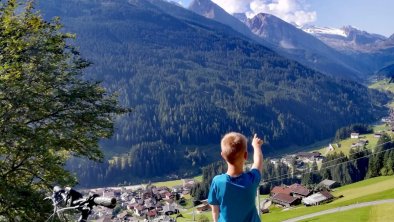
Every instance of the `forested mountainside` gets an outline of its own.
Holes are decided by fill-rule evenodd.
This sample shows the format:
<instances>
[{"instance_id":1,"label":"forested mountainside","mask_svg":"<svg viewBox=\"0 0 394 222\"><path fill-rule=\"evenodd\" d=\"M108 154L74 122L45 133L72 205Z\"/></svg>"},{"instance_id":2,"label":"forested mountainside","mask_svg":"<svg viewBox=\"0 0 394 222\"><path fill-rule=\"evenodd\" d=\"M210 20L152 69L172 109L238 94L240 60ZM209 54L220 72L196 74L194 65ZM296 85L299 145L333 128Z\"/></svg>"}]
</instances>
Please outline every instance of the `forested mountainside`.
<instances>
[{"instance_id":1,"label":"forested mountainside","mask_svg":"<svg viewBox=\"0 0 394 222\"><path fill-rule=\"evenodd\" d=\"M228 131L240 131L247 135L257 132L262 135L269 146L276 151L291 145L302 145L333 136L337 128L356 122L366 123L375 120L388 110L382 105L388 100L386 95L369 89L354 82L331 78L280 56L271 50L253 42L230 28L180 8L177 16L170 14L146 0L98 0L94 1L68 0L48 0L40 2L38 7L46 17L61 16L66 30L77 34L76 43L84 57L94 63L88 71L89 78L102 80L105 87L120 94L121 103L134 109L132 113L119 119L113 140L102 142L105 153L117 156L103 164L84 168L84 164L71 164L71 168L79 173L82 185L88 186L119 183L133 179L161 176L176 172L188 172L189 168L197 169L211 160L209 149L199 149L219 142L221 136Z\"/></svg>"}]
</instances>

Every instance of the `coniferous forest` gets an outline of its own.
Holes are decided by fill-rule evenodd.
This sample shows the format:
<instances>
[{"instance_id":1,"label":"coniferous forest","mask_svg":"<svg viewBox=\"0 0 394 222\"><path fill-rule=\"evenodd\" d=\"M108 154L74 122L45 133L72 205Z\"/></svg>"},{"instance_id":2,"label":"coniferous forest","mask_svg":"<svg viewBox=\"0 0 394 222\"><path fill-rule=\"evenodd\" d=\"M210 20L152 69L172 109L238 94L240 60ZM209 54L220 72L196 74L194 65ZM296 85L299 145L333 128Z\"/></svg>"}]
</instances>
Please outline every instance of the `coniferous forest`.
<instances>
[{"instance_id":1,"label":"coniferous forest","mask_svg":"<svg viewBox=\"0 0 394 222\"><path fill-rule=\"evenodd\" d=\"M138 182L142 179L164 176L176 172L180 176L198 172L200 166L219 158L217 146L222 135L229 131L240 131L249 136L256 132L263 136L267 146L266 153L279 152L282 148L293 145L304 145L334 136L336 129L355 122L366 123L374 121L387 111L383 104L389 100L386 94L371 90L355 82L329 77L284 58L267 48L250 40L226 26L204 18L171 4L163 3L167 8L157 6L146 0L120 1L58 1L41 1L38 6L46 18L60 16L66 30L77 34L75 44L80 50L82 55L93 63L87 71L89 79L100 80L107 89L118 94L120 103L134 110L130 115L118 119L113 139L101 142L107 157L103 164L94 164L81 162L69 164L69 168L80 176L81 185L88 186ZM185 152L196 148L201 149L195 156L196 161L191 160ZM171 164L164 160L174 160Z\"/></svg>"}]
</instances>

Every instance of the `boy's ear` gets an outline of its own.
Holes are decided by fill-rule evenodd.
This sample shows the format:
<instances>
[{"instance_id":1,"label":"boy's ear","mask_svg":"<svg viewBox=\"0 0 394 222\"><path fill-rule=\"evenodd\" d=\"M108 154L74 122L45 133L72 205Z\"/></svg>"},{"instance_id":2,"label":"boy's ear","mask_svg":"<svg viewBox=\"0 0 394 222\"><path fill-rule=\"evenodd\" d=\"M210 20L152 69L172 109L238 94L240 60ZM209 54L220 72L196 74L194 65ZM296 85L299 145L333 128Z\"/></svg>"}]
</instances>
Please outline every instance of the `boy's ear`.
<instances>
[{"instance_id":1,"label":"boy's ear","mask_svg":"<svg viewBox=\"0 0 394 222\"><path fill-rule=\"evenodd\" d=\"M244 159L247 160L248 156L248 152L246 151L244 154Z\"/></svg>"}]
</instances>

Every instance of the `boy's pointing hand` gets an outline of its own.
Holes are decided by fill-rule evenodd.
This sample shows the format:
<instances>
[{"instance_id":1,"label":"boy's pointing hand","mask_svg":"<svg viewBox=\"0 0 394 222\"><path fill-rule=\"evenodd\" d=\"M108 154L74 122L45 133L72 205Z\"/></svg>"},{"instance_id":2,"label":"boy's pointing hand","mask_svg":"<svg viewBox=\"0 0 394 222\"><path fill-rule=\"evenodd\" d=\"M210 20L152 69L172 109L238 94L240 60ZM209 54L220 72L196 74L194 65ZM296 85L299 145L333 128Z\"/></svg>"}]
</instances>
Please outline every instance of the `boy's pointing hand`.
<instances>
[{"instance_id":1,"label":"boy's pointing hand","mask_svg":"<svg viewBox=\"0 0 394 222\"><path fill-rule=\"evenodd\" d=\"M255 133L252 141L252 146L255 148L260 148L262 145L263 144L263 140L256 136L258 135L256 134Z\"/></svg>"}]
</instances>

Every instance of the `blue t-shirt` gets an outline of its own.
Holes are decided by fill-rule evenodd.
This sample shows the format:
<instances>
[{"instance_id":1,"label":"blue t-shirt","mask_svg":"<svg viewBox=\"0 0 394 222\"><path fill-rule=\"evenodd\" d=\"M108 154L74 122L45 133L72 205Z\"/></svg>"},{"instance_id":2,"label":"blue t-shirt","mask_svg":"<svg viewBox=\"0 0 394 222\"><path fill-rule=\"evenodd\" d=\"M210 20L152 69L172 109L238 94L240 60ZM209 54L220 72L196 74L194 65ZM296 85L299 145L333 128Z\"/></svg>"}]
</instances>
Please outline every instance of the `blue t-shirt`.
<instances>
[{"instance_id":1,"label":"blue t-shirt","mask_svg":"<svg viewBox=\"0 0 394 222\"><path fill-rule=\"evenodd\" d=\"M213 178L208 197L208 203L212 205L219 205L220 211L218 222L260 222L260 218L259 218L255 203L255 199L258 186L261 179L261 175L258 169L253 169L250 171L244 173L237 177L232 177L227 174L218 175Z\"/></svg>"}]
</instances>

